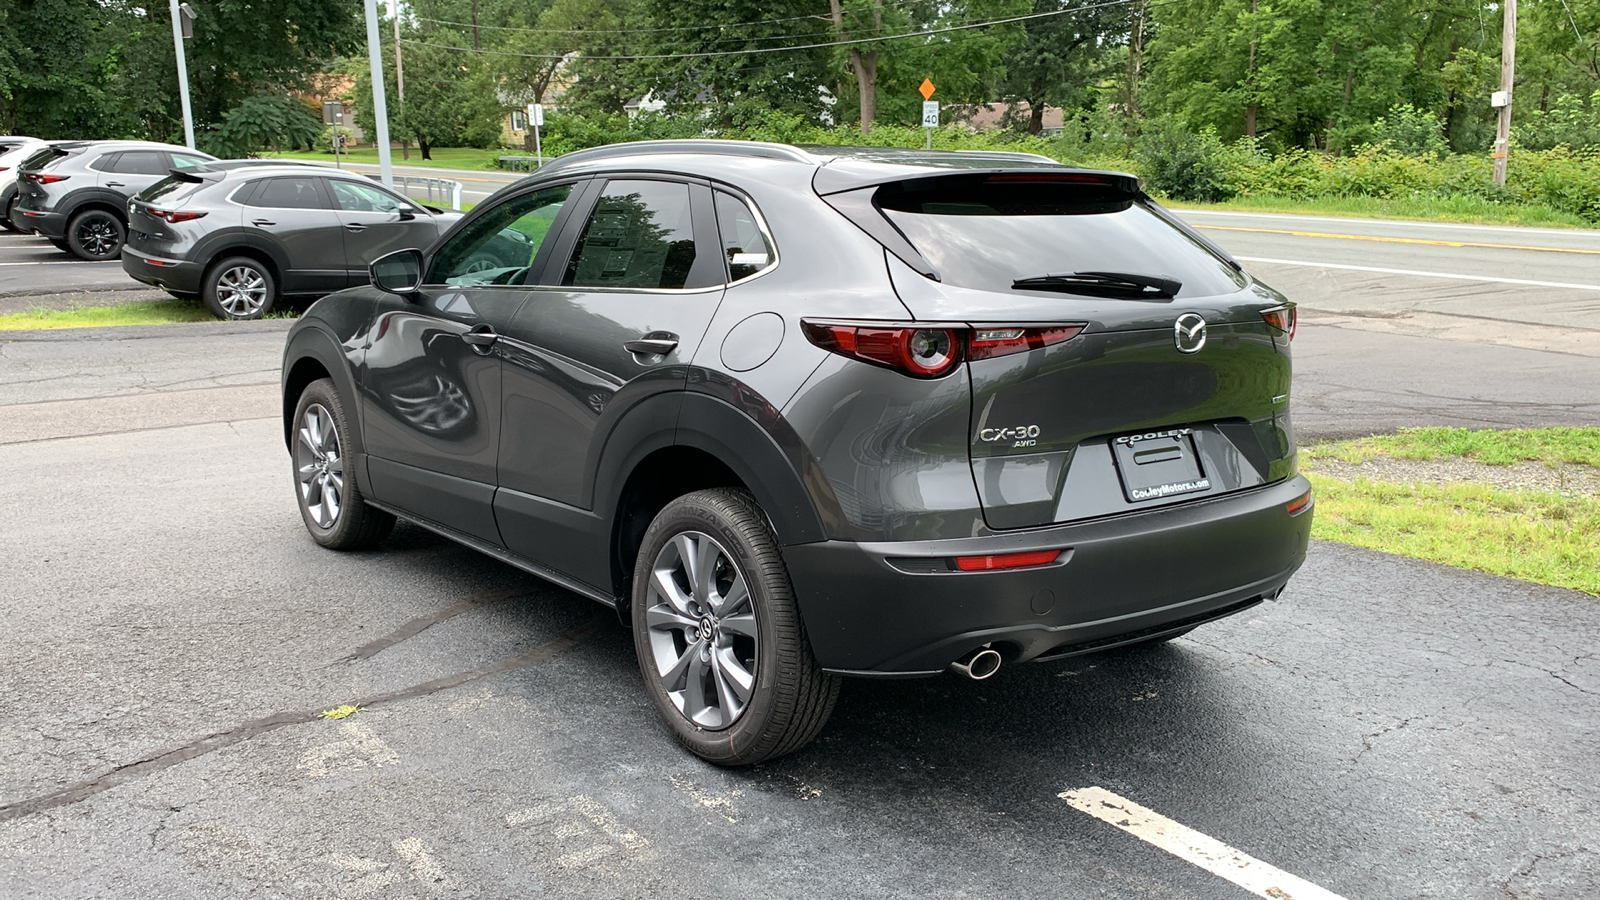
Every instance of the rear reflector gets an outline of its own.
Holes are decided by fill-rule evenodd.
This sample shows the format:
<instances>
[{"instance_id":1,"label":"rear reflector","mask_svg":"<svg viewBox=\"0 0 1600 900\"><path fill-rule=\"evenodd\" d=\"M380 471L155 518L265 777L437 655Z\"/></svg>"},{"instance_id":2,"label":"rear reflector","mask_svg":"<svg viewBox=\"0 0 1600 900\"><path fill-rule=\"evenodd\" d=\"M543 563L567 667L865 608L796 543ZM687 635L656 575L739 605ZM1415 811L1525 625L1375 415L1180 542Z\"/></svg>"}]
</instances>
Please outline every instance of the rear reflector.
<instances>
[{"instance_id":1,"label":"rear reflector","mask_svg":"<svg viewBox=\"0 0 1600 900\"><path fill-rule=\"evenodd\" d=\"M981 571L1040 566L1055 562L1062 551L1056 549L993 555L955 557L956 569L963 571Z\"/></svg>"},{"instance_id":2,"label":"rear reflector","mask_svg":"<svg viewBox=\"0 0 1600 900\"><path fill-rule=\"evenodd\" d=\"M1292 516L1297 515L1312 505L1313 495L1310 491L1296 499L1287 503L1285 507L1288 514Z\"/></svg>"},{"instance_id":3,"label":"rear reflector","mask_svg":"<svg viewBox=\"0 0 1600 900\"><path fill-rule=\"evenodd\" d=\"M1264 320L1280 332L1288 335L1291 341L1294 338L1297 326L1297 308L1293 305L1287 305L1262 311L1261 314Z\"/></svg>"}]
</instances>

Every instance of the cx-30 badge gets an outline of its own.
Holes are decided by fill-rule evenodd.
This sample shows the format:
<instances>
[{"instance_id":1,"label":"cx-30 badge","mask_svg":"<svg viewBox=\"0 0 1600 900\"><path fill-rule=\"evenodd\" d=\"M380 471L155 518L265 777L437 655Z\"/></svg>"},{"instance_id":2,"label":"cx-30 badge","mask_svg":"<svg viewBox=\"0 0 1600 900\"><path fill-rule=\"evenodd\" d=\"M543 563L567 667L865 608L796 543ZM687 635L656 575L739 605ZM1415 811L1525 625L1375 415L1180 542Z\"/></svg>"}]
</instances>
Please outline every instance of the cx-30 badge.
<instances>
[{"instance_id":1,"label":"cx-30 badge","mask_svg":"<svg viewBox=\"0 0 1600 900\"><path fill-rule=\"evenodd\" d=\"M1193 313L1185 313L1177 318L1174 328L1174 335L1176 347L1180 352L1192 354L1202 349L1207 339L1207 328L1205 320L1200 315Z\"/></svg>"}]
</instances>

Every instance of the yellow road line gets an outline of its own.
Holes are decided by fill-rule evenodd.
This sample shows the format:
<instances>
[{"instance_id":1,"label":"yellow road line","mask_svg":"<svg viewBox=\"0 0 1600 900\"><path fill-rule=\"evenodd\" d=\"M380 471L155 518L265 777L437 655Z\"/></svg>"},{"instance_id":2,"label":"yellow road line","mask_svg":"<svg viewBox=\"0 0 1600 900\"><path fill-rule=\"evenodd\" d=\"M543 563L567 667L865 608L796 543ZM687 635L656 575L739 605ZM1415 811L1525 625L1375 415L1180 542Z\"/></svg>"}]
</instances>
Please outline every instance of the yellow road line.
<instances>
[{"instance_id":1,"label":"yellow road line","mask_svg":"<svg viewBox=\"0 0 1600 900\"><path fill-rule=\"evenodd\" d=\"M1478 242L1347 234L1284 229L1274 229L1202 224L1197 224L1193 226L1202 229L1241 232L1276 234L1304 237L1443 246L1458 248L1483 248L1596 255L1600 255L1600 249L1565 248Z\"/></svg>"}]
</instances>

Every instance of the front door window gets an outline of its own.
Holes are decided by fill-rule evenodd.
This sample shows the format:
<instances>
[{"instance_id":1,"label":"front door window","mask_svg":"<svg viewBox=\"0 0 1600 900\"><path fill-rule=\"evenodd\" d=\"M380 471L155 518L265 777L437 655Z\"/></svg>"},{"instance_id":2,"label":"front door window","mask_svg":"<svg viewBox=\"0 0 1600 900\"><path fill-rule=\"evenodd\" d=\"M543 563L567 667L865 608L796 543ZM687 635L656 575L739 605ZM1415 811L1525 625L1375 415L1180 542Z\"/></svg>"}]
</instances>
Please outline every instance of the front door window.
<instances>
[{"instance_id":1,"label":"front door window","mask_svg":"<svg viewBox=\"0 0 1600 900\"><path fill-rule=\"evenodd\" d=\"M529 272L549 234L552 224L573 193L573 184L549 187L509 200L474 220L442 246L431 263L425 283L433 285L500 285L528 283Z\"/></svg>"}]
</instances>

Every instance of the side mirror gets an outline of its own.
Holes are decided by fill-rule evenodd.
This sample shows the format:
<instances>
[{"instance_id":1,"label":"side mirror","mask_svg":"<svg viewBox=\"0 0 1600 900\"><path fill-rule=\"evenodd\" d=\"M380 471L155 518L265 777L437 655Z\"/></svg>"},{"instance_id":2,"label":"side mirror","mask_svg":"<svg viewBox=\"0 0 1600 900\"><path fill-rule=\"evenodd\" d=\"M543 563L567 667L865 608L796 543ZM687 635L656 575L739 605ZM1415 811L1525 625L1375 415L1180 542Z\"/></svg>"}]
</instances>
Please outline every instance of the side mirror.
<instances>
[{"instance_id":1,"label":"side mirror","mask_svg":"<svg viewBox=\"0 0 1600 900\"><path fill-rule=\"evenodd\" d=\"M400 206L398 209L399 220L404 221L415 220L416 214L414 210L407 206Z\"/></svg>"},{"instance_id":2,"label":"side mirror","mask_svg":"<svg viewBox=\"0 0 1600 900\"><path fill-rule=\"evenodd\" d=\"M373 285L386 292L404 296L414 293L420 285L422 279L423 259L422 253L415 249L403 249L385 255L369 263L369 274Z\"/></svg>"}]
</instances>

